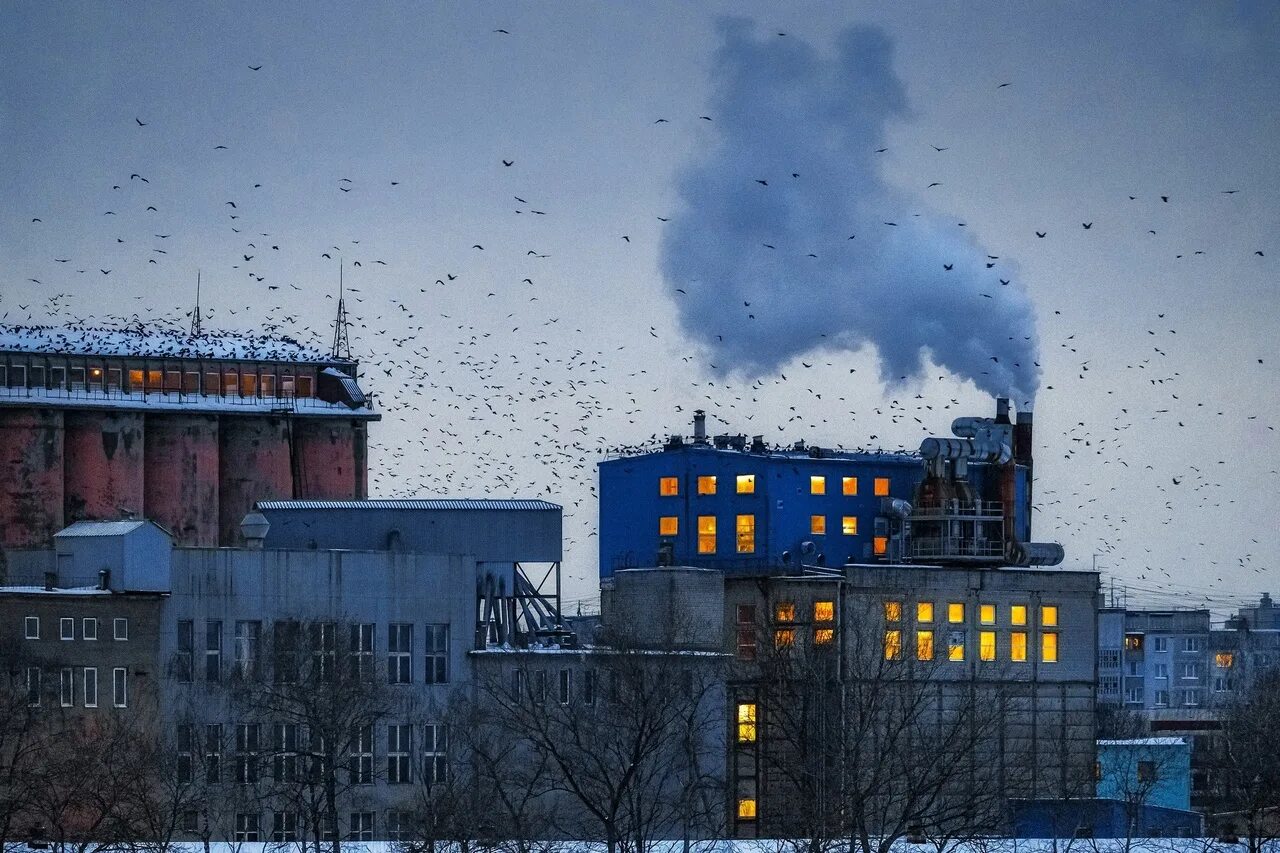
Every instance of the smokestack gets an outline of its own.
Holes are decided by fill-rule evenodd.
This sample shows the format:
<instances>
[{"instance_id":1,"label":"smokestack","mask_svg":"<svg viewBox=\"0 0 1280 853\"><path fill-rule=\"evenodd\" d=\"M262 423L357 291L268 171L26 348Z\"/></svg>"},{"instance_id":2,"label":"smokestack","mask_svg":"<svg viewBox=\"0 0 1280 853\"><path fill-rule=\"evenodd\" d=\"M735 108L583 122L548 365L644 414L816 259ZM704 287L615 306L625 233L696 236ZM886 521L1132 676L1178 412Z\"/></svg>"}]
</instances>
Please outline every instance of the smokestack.
<instances>
[{"instance_id":1,"label":"smokestack","mask_svg":"<svg viewBox=\"0 0 1280 853\"><path fill-rule=\"evenodd\" d=\"M996 412L995 423L1002 424L1010 424L1009 412L1010 402L1008 398L1002 397L996 397Z\"/></svg>"},{"instance_id":2,"label":"smokestack","mask_svg":"<svg viewBox=\"0 0 1280 853\"><path fill-rule=\"evenodd\" d=\"M1013 431L1014 462L1026 467L1026 478L1025 501L1022 509L1025 514L1029 541L1031 537L1033 478L1033 412L1029 409L1018 411L1016 417L1017 421Z\"/></svg>"},{"instance_id":3,"label":"smokestack","mask_svg":"<svg viewBox=\"0 0 1280 853\"><path fill-rule=\"evenodd\" d=\"M706 433L706 418L704 410L695 410L693 422L694 428L694 433L693 440L695 444L707 444Z\"/></svg>"}]
</instances>

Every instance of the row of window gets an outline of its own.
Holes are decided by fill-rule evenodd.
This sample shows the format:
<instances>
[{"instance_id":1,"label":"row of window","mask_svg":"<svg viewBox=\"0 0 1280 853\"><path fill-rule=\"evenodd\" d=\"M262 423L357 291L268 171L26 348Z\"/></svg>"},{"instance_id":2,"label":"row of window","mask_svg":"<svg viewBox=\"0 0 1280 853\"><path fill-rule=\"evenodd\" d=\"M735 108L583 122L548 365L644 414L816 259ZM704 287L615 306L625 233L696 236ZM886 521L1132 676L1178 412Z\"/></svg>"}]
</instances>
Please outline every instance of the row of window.
<instances>
[{"instance_id":1,"label":"row of window","mask_svg":"<svg viewBox=\"0 0 1280 853\"><path fill-rule=\"evenodd\" d=\"M98 667L84 667L79 670L79 680L76 668L64 667L59 671L59 706L65 708L76 707L77 697L82 708L97 708L99 702ZM112 671L112 706L118 708L128 707L128 673L126 667L114 667ZM26 671L28 704L32 707L39 707L44 699L43 670L39 667L28 667ZM77 692L77 681L81 687Z\"/></svg>"},{"instance_id":2,"label":"row of window","mask_svg":"<svg viewBox=\"0 0 1280 853\"><path fill-rule=\"evenodd\" d=\"M0 365L0 387L63 390L114 391L128 393L198 393L215 396L272 397L311 397L313 390L313 377L266 370L244 371L237 369L190 371L167 369L127 369L121 366L99 365L46 368L40 365L29 366L18 364Z\"/></svg>"},{"instance_id":3,"label":"row of window","mask_svg":"<svg viewBox=\"0 0 1280 853\"><path fill-rule=\"evenodd\" d=\"M529 700L539 703L547 701L548 696L547 673L544 669L531 672L524 669L517 669L512 671L512 694L518 700ZM569 705L574 700L574 672L567 668L563 668L557 673L556 688L556 700L563 705ZM584 705L594 705L596 700L596 674L594 670L587 669L581 672L581 683L578 697ZM610 691L613 698L617 698L618 690L616 682L611 682ZM614 672L610 674L615 680L619 674Z\"/></svg>"},{"instance_id":4,"label":"row of window","mask_svg":"<svg viewBox=\"0 0 1280 853\"><path fill-rule=\"evenodd\" d=\"M751 661L756 659L758 650L757 643L758 630L756 605L741 604L736 606L737 639L736 652L738 660ZM835 604L833 600L820 600L812 603L811 620L814 624L812 631L812 641L814 645L823 646L833 644L835 639ZM774 629L774 647L781 649L793 647L796 643L797 629L790 624L797 622L797 611L795 602L777 602L773 611L774 621L785 625Z\"/></svg>"},{"instance_id":5,"label":"row of window","mask_svg":"<svg viewBox=\"0 0 1280 853\"><path fill-rule=\"evenodd\" d=\"M95 641L99 639L99 620L95 617L85 617L80 620L80 640ZM76 632L77 619L73 617L60 617L59 622L59 640L70 641L77 639ZM24 620L24 635L27 640L41 640L41 619L37 616L27 616ZM128 641L128 618L118 617L112 620L112 638L117 641Z\"/></svg>"},{"instance_id":6,"label":"row of window","mask_svg":"<svg viewBox=\"0 0 1280 853\"><path fill-rule=\"evenodd\" d=\"M217 784L228 781L238 784L255 784L267 774L276 782L304 782L312 779L321 780L329 776L326 756L338 753L345 756L347 780L351 785L372 785L375 781L375 727L371 724L353 730L350 743L343 748L325 743L320 735L309 732L297 723L276 722L266 727L270 741L264 749L263 724L252 722L233 725L234 749L231 755L230 777L226 777L223 762L225 744L223 723L207 724L204 728L204 741L198 741L196 725L184 723L177 728L177 779L184 784L192 782L198 767L202 767L206 784ZM407 784L417 781L432 784L444 782L447 772L447 730L442 724L389 723L382 727L385 763L385 781L389 784Z\"/></svg>"},{"instance_id":7,"label":"row of window","mask_svg":"<svg viewBox=\"0 0 1280 853\"><path fill-rule=\"evenodd\" d=\"M929 624L935 622L936 610L934 602L922 601L915 604L915 620L917 624ZM965 602L947 602L946 607L946 621L951 624L962 624L966 622L967 609ZM1028 622L1028 606L1024 604L1012 604L1007 608L1008 624L1012 626L1026 626ZM887 623L898 623L903 621L904 609L903 601L884 601L884 618ZM1040 610L1040 618L1039 625L1044 628L1058 627L1058 605L1041 605ZM997 625L998 609L997 604L980 604L978 608L978 622L982 625Z\"/></svg>"},{"instance_id":8,"label":"row of window","mask_svg":"<svg viewBox=\"0 0 1280 853\"><path fill-rule=\"evenodd\" d=\"M314 836L301 822L297 813L276 811L272 813L271 832L264 838L260 814L251 812L235 813L234 842L255 842L290 843L307 840ZM411 841L416 833L413 815L405 811L392 810L386 813L384 827L385 839L392 841ZM349 812L349 831L345 840L361 842L375 841L375 812L369 811ZM199 814L195 809L183 813L180 829L184 834L194 835L199 833ZM321 842L330 843L337 840L336 827L322 827L318 834Z\"/></svg>"},{"instance_id":9,"label":"row of window","mask_svg":"<svg viewBox=\"0 0 1280 853\"><path fill-rule=\"evenodd\" d=\"M945 649L937 650L935 630L919 628L915 633L915 659L919 661L932 661L936 659L963 662L966 658L969 632L963 629L947 631ZM1028 631L1009 631L1004 644L1000 643L997 631L978 631L978 659L985 662L995 661L999 658L1000 646L1004 646L1004 658L1012 662L1028 662ZM1059 633L1055 631L1040 631L1040 663L1056 663L1059 659ZM903 660L903 631L899 629L887 629L884 638L884 656L886 660Z\"/></svg>"},{"instance_id":10,"label":"row of window","mask_svg":"<svg viewBox=\"0 0 1280 853\"><path fill-rule=\"evenodd\" d=\"M708 496L717 494L718 486L718 478L714 475L702 475L696 477L696 490L698 495ZM756 474L740 474L735 477L735 490L737 494L754 494L756 486ZM675 476L659 477L659 496L679 496L680 478ZM827 495L827 477L820 475L810 476L810 485L809 494L814 495ZM858 477L854 476L841 477L841 494L845 496L858 496ZM873 481L873 493L877 496L888 496L890 482L888 477L875 477Z\"/></svg>"},{"instance_id":11,"label":"row of window","mask_svg":"<svg viewBox=\"0 0 1280 853\"><path fill-rule=\"evenodd\" d=\"M271 623L272 676L277 683L297 683L303 676L316 681L332 681L338 676L338 667L342 665L353 679L368 680L374 677L376 624L370 623L349 624L343 632L337 623L309 623L304 645L301 622L287 620ZM264 623L254 620L242 620L233 623L231 678L253 680L262 676L261 648ZM385 663L386 678L389 685L414 683L414 623L391 623L387 625ZM427 684L444 684L449 682L450 625L444 623L424 625L423 681ZM202 664L199 669L204 682L220 683L225 677L223 657L225 630L222 620L206 620L203 625ZM177 681L186 683L195 679L197 654L194 620L178 620L177 625L177 648L172 673Z\"/></svg>"},{"instance_id":12,"label":"row of window","mask_svg":"<svg viewBox=\"0 0 1280 853\"><path fill-rule=\"evenodd\" d=\"M1178 650L1187 653L1197 653L1205 650L1205 639L1201 637L1183 637ZM1146 637L1139 632L1125 635L1125 649L1131 651L1143 651ZM1153 636L1151 639L1153 651L1163 653L1169 651L1169 636Z\"/></svg>"},{"instance_id":13,"label":"row of window","mask_svg":"<svg viewBox=\"0 0 1280 853\"><path fill-rule=\"evenodd\" d=\"M738 514L735 519L735 551L739 554L753 554L756 550L756 520L754 514ZM697 554L714 555L718 549L717 535L718 531L717 517L713 515L697 516ZM675 516L661 516L659 520L659 536L669 538L679 536L679 518ZM815 514L810 517L810 535L827 535L827 519L825 515ZM858 516L841 516L841 533L846 536L858 536ZM887 549L887 537L877 536L874 540L874 550L877 555L884 554Z\"/></svg>"}]
</instances>

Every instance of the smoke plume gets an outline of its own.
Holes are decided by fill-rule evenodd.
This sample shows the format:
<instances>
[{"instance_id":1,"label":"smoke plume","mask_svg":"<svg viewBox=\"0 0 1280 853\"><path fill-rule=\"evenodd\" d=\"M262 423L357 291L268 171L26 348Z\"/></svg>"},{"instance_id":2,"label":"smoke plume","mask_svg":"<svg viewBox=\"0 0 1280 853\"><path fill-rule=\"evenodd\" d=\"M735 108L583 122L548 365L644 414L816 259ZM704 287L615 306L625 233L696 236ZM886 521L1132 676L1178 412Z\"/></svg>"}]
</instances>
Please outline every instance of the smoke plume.
<instances>
[{"instance_id":1,"label":"smoke plume","mask_svg":"<svg viewBox=\"0 0 1280 853\"><path fill-rule=\"evenodd\" d=\"M887 121L910 116L903 85L893 71L891 40L878 28L854 27L843 32L830 59L792 35L757 37L750 22L734 19L720 23L722 42L714 61L714 93L706 129L717 139L712 149L682 171L678 184L682 205L665 230L662 248L663 274L685 330L736 371L756 376L771 371L794 357L815 350L856 350L870 343L878 351L882 380L891 385L922 373L926 357L990 393L1011 396L1020 407L1030 406L1039 382L1034 308L1024 290L999 283L1012 277L1004 261L988 269L988 253L951 220L920 211L920 205L884 182L878 170Z\"/></svg>"}]
</instances>

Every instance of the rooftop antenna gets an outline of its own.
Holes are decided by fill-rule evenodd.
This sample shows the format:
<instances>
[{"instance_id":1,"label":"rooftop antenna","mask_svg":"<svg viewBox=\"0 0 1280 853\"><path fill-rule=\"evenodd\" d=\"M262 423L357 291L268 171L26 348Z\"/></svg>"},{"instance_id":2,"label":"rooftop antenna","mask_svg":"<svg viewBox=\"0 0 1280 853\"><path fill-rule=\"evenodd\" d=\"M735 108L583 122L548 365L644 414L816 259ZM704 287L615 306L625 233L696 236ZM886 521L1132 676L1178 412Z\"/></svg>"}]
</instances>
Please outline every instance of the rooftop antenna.
<instances>
[{"instance_id":1,"label":"rooftop antenna","mask_svg":"<svg viewBox=\"0 0 1280 853\"><path fill-rule=\"evenodd\" d=\"M340 294L334 328L334 334L330 357L335 360L351 361L350 346L348 336L348 322L344 300L343 267L342 261L340 259Z\"/></svg>"},{"instance_id":2,"label":"rooftop antenna","mask_svg":"<svg viewBox=\"0 0 1280 853\"><path fill-rule=\"evenodd\" d=\"M192 315L191 330L190 334L192 338L200 337L202 333L200 299L201 272L198 268L197 273L197 289L195 307Z\"/></svg>"}]
</instances>

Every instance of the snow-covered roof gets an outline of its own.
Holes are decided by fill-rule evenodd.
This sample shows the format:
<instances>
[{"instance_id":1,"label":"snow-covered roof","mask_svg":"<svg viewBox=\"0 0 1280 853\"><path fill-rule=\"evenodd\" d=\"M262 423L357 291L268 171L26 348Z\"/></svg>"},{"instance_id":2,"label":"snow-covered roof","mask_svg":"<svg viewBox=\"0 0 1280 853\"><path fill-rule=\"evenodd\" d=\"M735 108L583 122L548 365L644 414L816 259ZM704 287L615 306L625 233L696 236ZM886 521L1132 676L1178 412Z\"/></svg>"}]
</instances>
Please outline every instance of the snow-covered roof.
<instances>
[{"instance_id":1,"label":"snow-covered roof","mask_svg":"<svg viewBox=\"0 0 1280 853\"><path fill-rule=\"evenodd\" d=\"M155 358L207 358L240 360L330 363L335 360L319 349L286 336L256 335L236 332L212 331L193 337L185 331L172 328L143 326L120 328L69 325L65 326L0 326L0 351Z\"/></svg>"},{"instance_id":2,"label":"snow-covered roof","mask_svg":"<svg viewBox=\"0 0 1280 853\"><path fill-rule=\"evenodd\" d=\"M258 500L255 504L255 509L268 511L289 510L403 510L434 511L468 510L497 511L558 511L562 509L560 505L536 499L371 499L349 500L285 499Z\"/></svg>"},{"instance_id":3,"label":"snow-covered roof","mask_svg":"<svg viewBox=\"0 0 1280 853\"><path fill-rule=\"evenodd\" d=\"M105 521L81 520L74 523L55 534L55 538L123 536L145 526L150 522L140 520L127 520Z\"/></svg>"},{"instance_id":4,"label":"snow-covered roof","mask_svg":"<svg viewBox=\"0 0 1280 853\"><path fill-rule=\"evenodd\" d=\"M1129 746L1186 746L1186 741L1181 737L1151 737L1149 738L1123 739L1100 740L1096 742L1100 746L1116 747Z\"/></svg>"}]
</instances>

